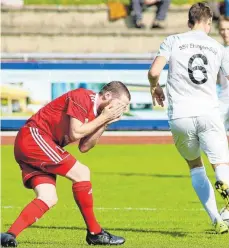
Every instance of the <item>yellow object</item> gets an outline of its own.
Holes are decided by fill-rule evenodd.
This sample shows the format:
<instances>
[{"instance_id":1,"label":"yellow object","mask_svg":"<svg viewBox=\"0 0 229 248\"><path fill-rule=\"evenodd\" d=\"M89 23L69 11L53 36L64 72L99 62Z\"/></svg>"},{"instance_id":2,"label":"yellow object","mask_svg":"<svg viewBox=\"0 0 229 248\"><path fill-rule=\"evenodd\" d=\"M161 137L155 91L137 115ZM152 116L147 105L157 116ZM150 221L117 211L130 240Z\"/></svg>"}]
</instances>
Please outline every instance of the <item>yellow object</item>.
<instances>
[{"instance_id":1,"label":"yellow object","mask_svg":"<svg viewBox=\"0 0 229 248\"><path fill-rule=\"evenodd\" d=\"M221 181L217 181L215 184L216 189L220 194L224 200L226 205L226 207L229 211L229 186L225 183Z\"/></svg>"},{"instance_id":2,"label":"yellow object","mask_svg":"<svg viewBox=\"0 0 229 248\"><path fill-rule=\"evenodd\" d=\"M109 19L112 21L122 18L125 18L127 16L127 12L124 4L123 4L119 2L108 2L109 14Z\"/></svg>"},{"instance_id":3,"label":"yellow object","mask_svg":"<svg viewBox=\"0 0 229 248\"><path fill-rule=\"evenodd\" d=\"M20 112L25 112L27 108L27 99L29 96L29 91L26 90L20 87L16 87L9 85L5 84L1 84L3 85L0 85L1 99L1 112L5 112L9 114L13 112L13 105L21 106L20 107Z\"/></svg>"},{"instance_id":4,"label":"yellow object","mask_svg":"<svg viewBox=\"0 0 229 248\"><path fill-rule=\"evenodd\" d=\"M228 228L227 224L223 221L219 222L217 222L214 224L216 233L219 234L223 234L228 232Z\"/></svg>"}]
</instances>

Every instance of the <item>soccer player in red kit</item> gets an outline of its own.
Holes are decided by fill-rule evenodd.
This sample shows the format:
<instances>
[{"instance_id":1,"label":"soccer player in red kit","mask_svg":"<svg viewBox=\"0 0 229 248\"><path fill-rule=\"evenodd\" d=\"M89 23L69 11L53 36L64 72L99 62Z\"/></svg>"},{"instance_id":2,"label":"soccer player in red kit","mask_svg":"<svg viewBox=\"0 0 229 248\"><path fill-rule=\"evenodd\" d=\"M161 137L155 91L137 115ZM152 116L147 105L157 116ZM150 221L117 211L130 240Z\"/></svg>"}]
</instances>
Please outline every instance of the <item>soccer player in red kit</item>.
<instances>
[{"instance_id":1,"label":"soccer player in red kit","mask_svg":"<svg viewBox=\"0 0 229 248\"><path fill-rule=\"evenodd\" d=\"M84 89L78 89L70 91L49 103L32 116L20 130L16 138L14 148L15 158L21 169L23 182L26 187L34 190L36 197L25 207L6 233L1 233L1 245L4 247L17 247L16 237L25 229L30 226L39 219L52 207L57 203L56 180L56 175L64 176L72 181L72 188L74 199L80 210L87 227L87 231L86 240L88 244L99 245L115 245L124 243L126 239L111 234L101 228L94 215L93 208L92 186L90 182L90 171L88 167L82 164L68 152L62 148L72 142L79 141L79 151L86 152L95 146L98 140L104 131L107 125L120 119L130 102L130 94L126 86L122 83L118 81L112 81L103 87L99 94L96 94L92 91Z\"/></svg>"}]
</instances>

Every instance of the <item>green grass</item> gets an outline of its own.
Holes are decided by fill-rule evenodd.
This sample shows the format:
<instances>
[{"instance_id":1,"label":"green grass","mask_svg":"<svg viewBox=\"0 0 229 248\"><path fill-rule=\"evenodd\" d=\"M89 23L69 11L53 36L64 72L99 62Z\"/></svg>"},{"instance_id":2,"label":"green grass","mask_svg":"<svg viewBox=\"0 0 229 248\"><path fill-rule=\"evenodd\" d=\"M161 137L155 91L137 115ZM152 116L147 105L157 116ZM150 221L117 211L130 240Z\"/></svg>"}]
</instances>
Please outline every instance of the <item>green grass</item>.
<instances>
[{"instance_id":1,"label":"green grass","mask_svg":"<svg viewBox=\"0 0 229 248\"><path fill-rule=\"evenodd\" d=\"M82 5L99 4L104 4L108 3L108 0L24 0L25 4L46 4L63 5L77 5L84 4ZM172 3L175 4L179 5L188 4L186 3L191 4L201 1L202 0L172 0ZM129 0L114 0L114 2L121 2L126 4L130 2Z\"/></svg>"},{"instance_id":2,"label":"green grass","mask_svg":"<svg viewBox=\"0 0 229 248\"><path fill-rule=\"evenodd\" d=\"M79 154L77 147L71 146L67 149L78 158L81 162L86 164L91 168L95 211L98 219L103 227L115 234L124 236L126 239L125 248L212 248L228 248L228 235L215 235L207 214L203 210L192 188L187 167L185 163L172 145L135 145L129 146L119 145L99 146L87 154ZM57 178L57 189L60 202L32 227L24 231L18 238L21 248L63 248L88 247L85 242L85 225L72 197L70 182L63 178ZM2 229L6 230L18 215L23 206L34 198L33 192L22 187L20 171L13 157L13 146L2 146ZM207 168L210 178L214 183L213 172L208 164ZM223 204L222 200L217 196L221 208ZM138 208L156 209L151 211L143 210Z\"/></svg>"}]
</instances>

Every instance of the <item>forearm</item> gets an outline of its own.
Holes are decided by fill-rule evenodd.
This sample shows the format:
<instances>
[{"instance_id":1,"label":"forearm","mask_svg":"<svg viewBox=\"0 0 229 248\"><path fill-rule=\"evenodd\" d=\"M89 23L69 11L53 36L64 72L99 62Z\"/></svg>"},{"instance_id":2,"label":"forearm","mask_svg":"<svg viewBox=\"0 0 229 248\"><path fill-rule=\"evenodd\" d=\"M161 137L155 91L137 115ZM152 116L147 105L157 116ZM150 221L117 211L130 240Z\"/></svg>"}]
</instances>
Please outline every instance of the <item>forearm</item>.
<instances>
[{"instance_id":1,"label":"forearm","mask_svg":"<svg viewBox=\"0 0 229 248\"><path fill-rule=\"evenodd\" d=\"M97 143L99 139L105 130L107 125L104 125L102 126L97 129L92 133L85 137L81 139L79 144L79 148L81 152L86 152L93 148Z\"/></svg>"},{"instance_id":2,"label":"forearm","mask_svg":"<svg viewBox=\"0 0 229 248\"><path fill-rule=\"evenodd\" d=\"M150 83L151 88L155 88L158 84L159 80L159 75L154 75L151 70L148 72L148 79Z\"/></svg>"},{"instance_id":3,"label":"forearm","mask_svg":"<svg viewBox=\"0 0 229 248\"><path fill-rule=\"evenodd\" d=\"M154 61L148 73L148 78L150 83L151 89L154 88L156 88L159 84L159 78L161 73L163 69L166 64L166 58L161 56L158 56Z\"/></svg>"},{"instance_id":4,"label":"forearm","mask_svg":"<svg viewBox=\"0 0 229 248\"><path fill-rule=\"evenodd\" d=\"M81 126L73 126L75 125L71 123L70 133L70 137L71 141L75 141L87 136L90 134L92 134L95 130L104 125L107 121L107 119L103 116L101 115L97 117L97 118L90 122L82 124Z\"/></svg>"}]
</instances>

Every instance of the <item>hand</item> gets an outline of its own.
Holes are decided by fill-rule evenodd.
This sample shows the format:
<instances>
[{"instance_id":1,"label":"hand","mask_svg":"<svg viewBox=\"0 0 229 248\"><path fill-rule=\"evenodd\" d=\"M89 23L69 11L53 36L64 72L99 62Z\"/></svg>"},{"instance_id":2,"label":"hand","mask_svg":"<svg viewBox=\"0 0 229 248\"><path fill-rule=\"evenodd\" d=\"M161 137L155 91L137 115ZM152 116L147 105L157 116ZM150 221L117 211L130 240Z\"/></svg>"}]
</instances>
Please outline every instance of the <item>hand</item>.
<instances>
[{"instance_id":1,"label":"hand","mask_svg":"<svg viewBox=\"0 0 229 248\"><path fill-rule=\"evenodd\" d=\"M126 106L126 103L125 103L118 98L115 98L111 100L110 104L115 105L113 106L117 105L121 105Z\"/></svg>"},{"instance_id":2,"label":"hand","mask_svg":"<svg viewBox=\"0 0 229 248\"><path fill-rule=\"evenodd\" d=\"M112 101L109 105L105 107L101 114L104 116L107 122L114 120L121 117L121 116L125 110L126 109L126 105L117 99L116 101L116 99Z\"/></svg>"},{"instance_id":3,"label":"hand","mask_svg":"<svg viewBox=\"0 0 229 248\"><path fill-rule=\"evenodd\" d=\"M153 88L152 86L151 89L151 93L154 107L155 105L156 107L156 101L160 106L164 107L165 96L163 90L160 85L157 85L157 86Z\"/></svg>"},{"instance_id":4,"label":"hand","mask_svg":"<svg viewBox=\"0 0 229 248\"><path fill-rule=\"evenodd\" d=\"M124 109L123 113L127 113L129 110L129 104L131 103L127 102L124 102L117 98L114 99L110 102L114 105L119 104L123 105Z\"/></svg>"}]
</instances>

